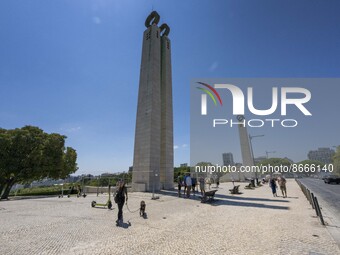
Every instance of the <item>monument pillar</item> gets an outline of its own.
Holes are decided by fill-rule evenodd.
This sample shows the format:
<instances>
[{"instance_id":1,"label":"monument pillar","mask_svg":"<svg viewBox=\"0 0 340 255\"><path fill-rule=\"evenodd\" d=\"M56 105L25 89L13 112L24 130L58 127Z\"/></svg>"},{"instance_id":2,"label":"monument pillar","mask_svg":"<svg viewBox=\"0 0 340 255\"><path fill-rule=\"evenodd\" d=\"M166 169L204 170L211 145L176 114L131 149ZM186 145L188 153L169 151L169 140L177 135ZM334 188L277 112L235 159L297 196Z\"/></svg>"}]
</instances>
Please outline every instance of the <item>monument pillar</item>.
<instances>
[{"instance_id":1,"label":"monument pillar","mask_svg":"<svg viewBox=\"0 0 340 255\"><path fill-rule=\"evenodd\" d=\"M242 124L238 124L239 134L241 150L243 165L246 166L253 166L253 159L250 146L248 133L247 130L246 126ZM239 122L245 122L245 119L243 115L238 115L237 118ZM251 177L251 174L244 173L244 176L247 177Z\"/></svg>"},{"instance_id":2,"label":"monument pillar","mask_svg":"<svg viewBox=\"0 0 340 255\"><path fill-rule=\"evenodd\" d=\"M132 189L135 191L149 191L173 188L173 127L172 94L171 61L170 41L168 37L170 29L166 24L157 27L160 17L157 12L153 11L147 18L145 24L147 28L144 32L143 37L142 56L139 85L138 100L136 123L132 181Z\"/></svg>"},{"instance_id":3,"label":"monument pillar","mask_svg":"<svg viewBox=\"0 0 340 255\"><path fill-rule=\"evenodd\" d=\"M174 146L173 145L173 117L172 94L172 81L171 58L171 45L170 40L168 36L170 29L165 23L160 28L162 34L163 30L164 32L161 37L161 153L160 174L160 178L161 188L166 189L172 189L173 187L174 170L173 155Z\"/></svg>"}]
</instances>

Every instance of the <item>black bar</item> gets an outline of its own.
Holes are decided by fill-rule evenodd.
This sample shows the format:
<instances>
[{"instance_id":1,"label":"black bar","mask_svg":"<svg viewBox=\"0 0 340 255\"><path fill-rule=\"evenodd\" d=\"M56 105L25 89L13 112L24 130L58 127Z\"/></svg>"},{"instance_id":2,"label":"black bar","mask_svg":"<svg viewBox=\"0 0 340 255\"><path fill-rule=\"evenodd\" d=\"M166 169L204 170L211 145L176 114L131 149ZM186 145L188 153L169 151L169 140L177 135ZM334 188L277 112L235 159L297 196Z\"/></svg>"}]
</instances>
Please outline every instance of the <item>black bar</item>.
<instances>
[{"instance_id":1,"label":"black bar","mask_svg":"<svg viewBox=\"0 0 340 255\"><path fill-rule=\"evenodd\" d=\"M319 204L316 196L315 198L315 204L318 211L318 215L320 219L322 225L325 225L325 222L324 222L320 207L319 208Z\"/></svg>"},{"instance_id":2,"label":"black bar","mask_svg":"<svg viewBox=\"0 0 340 255\"><path fill-rule=\"evenodd\" d=\"M315 209L317 217L318 215L319 217L319 212L317 208L316 202L314 201L316 201L315 198L316 198L313 193L311 193L313 201L314 207L313 205L313 209Z\"/></svg>"}]
</instances>

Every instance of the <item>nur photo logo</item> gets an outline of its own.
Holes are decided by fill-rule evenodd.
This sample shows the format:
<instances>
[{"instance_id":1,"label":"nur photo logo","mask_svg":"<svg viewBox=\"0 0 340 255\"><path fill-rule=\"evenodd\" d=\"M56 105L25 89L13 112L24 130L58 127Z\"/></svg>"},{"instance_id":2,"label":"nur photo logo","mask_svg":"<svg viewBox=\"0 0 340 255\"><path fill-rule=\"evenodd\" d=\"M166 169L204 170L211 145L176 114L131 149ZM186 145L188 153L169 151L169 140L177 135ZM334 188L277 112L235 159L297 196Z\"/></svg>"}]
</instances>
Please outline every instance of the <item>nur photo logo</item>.
<instances>
[{"instance_id":1,"label":"nur photo logo","mask_svg":"<svg viewBox=\"0 0 340 255\"><path fill-rule=\"evenodd\" d=\"M207 115L207 96L208 94L213 101L215 105L217 105L215 97L216 96L221 106L223 105L221 98L219 94L211 85L201 82L196 82L208 88L210 90L204 89L206 88L197 87L197 89L201 90L207 94L201 94L201 114L203 115ZM213 92L214 94L214 95L212 94Z\"/></svg>"},{"instance_id":2,"label":"nur photo logo","mask_svg":"<svg viewBox=\"0 0 340 255\"><path fill-rule=\"evenodd\" d=\"M267 96L266 97L259 93L257 95L257 99L265 102L266 103L270 103L270 107L264 108L255 107L254 91L257 91L252 87L247 87L244 92L240 87L233 84L223 83L210 84L202 82L195 82L205 87L195 87L205 93L201 94L200 112L202 117L208 115L208 103L207 96L208 94L215 106L217 106L217 99L221 107L232 107L232 115L239 117L230 119L220 118L214 118L212 123L214 128L218 125L240 125L252 127L261 127L268 123L274 128L278 121L282 127L296 127L299 122L295 119L281 119L275 118L257 119L248 119L244 118L247 109L252 114L256 116L264 116L269 117L274 114L286 117L288 114L287 108L294 107L304 116L312 116L312 114L308 108L308 103L312 97L310 90L302 87L279 87L275 86L270 88L271 98ZM227 104L223 105L221 95L230 97L231 93L231 100L226 100Z\"/></svg>"}]
</instances>

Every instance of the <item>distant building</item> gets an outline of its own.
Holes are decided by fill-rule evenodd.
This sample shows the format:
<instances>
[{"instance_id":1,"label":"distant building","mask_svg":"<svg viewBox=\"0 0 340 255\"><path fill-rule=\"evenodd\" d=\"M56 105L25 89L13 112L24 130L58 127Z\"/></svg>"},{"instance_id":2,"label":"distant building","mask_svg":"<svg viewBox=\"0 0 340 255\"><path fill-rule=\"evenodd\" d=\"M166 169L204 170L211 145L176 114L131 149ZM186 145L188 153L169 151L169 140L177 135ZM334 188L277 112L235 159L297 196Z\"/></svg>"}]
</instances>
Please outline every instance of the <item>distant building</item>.
<instances>
[{"instance_id":1,"label":"distant building","mask_svg":"<svg viewBox=\"0 0 340 255\"><path fill-rule=\"evenodd\" d=\"M311 160L315 160L328 164L332 162L332 157L334 156L335 152L333 149L327 148L318 148L318 150L313 150L309 151L308 155L308 159Z\"/></svg>"},{"instance_id":2,"label":"distant building","mask_svg":"<svg viewBox=\"0 0 340 255\"><path fill-rule=\"evenodd\" d=\"M233 158L233 154L231 153L224 153L222 154L223 160L223 165L226 166L230 165L233 166L235 165Z\"/></svg>"},{"instance_id":3,"label":"distant building","mask_svg":"<svg viewBox=\"0 0 340 255\"><path fill-rule=\"evenodd\" d=\"M101 177L113 177L118 173L107 173L109 172L101 174Z\"/></svg>"},{"instance_id":4,"label":"distant building","mask_svg":"<svg viewBox=\"0 0 340 255\"><path fill-rule=\"evenodd\" d=\"M59 179L58 180L47 178L42 179L44 180L34 181L30 184L30 187L34 187L47 186L51 186L56 184L60 184L64 182L63 180Z\"/></svg>"},{"instance_id":5,"label":"distant building","mask_svg":"<svg viewBox=\"0 0 340 255\"><path fill-rule=\"evenodd\" d=\"M188 164L186 163L180 164L180 167L183 168L189 167L188 166Z\"/></svg>"}]
</instances>

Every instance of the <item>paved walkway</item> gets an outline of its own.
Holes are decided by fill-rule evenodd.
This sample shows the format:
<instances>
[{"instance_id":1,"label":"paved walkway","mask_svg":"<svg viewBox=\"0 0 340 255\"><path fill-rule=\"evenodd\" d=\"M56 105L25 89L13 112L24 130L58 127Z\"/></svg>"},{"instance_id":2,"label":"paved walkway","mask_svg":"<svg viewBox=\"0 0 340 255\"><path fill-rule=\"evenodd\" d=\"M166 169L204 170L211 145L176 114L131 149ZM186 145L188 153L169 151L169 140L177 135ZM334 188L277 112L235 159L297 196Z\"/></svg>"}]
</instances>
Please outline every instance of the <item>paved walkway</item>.
<instances>
[{"instance_id":1,"label":"paved walkway","mask_svg":"<svg viewBox=\"0 0 340 255\"><path fill-rule=\"evenodd\" d=\"M108 197L90 195L85 198L47 198L26 200L6 201L0 201L0 254L149 254L288 254L340 254L340 250L325 227L321 226L312 209L294 180L289 180L287 185L288 193L288 198L273 198L268 185L252 190L243 190L245 184L241 184L242 195L228 195L231 183L223 183L217 193L217 201L213 204L202 204L196 199L185 199L176 197L177 192L161 194L159 200L150 200L151 195L147 193L131 193L129 199L129 208L133 211L138 209L140 200L145 200L147 205L146 210L148 218L143 220L137 213L130 213L124 206L124 219L125 223L123 227L115 227L115 221L118 209L115 204L113 210L94 208L90 206L91 201L105 202ZM127 224L128 220L132 225Z\"/></svg>"}]
</instances>

